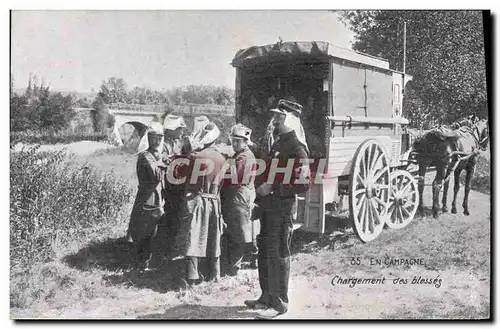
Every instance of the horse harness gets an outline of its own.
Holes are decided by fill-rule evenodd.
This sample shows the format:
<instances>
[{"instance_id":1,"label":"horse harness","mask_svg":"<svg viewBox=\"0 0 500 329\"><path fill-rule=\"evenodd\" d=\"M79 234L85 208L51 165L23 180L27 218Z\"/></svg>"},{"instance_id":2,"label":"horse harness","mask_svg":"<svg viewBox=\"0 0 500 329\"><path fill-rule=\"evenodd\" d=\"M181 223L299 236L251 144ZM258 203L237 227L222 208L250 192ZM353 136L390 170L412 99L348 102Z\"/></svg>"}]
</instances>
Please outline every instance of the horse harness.
<instances>
[{"instance_id":1,"label":"horse harness","mask_svg":"<svg viewBox=\"0 0 500 329\"><path fill-rule=\"evenodd\" d=\"M456 159L452 168L449 173L445 178L442 183L443 184L449 181L452 175L458 166L461 162L469 159L472 157L477 156L480 152L485 150L488 140L488 134L483 138L481 140L481 135L477 126L474 130L469 127L464 126L458 129L459 134L467 132L473 137L475 141L479 148L470 153L466 153L457 151L454 151L448 155L446 155L442 158L446 157L450 159L456 156ZM416 175L416 179L420 181L425 180L425 177L417 176ZM433 184L423 184L426 186L430 186Z\"/></svg>"}]
</instances>

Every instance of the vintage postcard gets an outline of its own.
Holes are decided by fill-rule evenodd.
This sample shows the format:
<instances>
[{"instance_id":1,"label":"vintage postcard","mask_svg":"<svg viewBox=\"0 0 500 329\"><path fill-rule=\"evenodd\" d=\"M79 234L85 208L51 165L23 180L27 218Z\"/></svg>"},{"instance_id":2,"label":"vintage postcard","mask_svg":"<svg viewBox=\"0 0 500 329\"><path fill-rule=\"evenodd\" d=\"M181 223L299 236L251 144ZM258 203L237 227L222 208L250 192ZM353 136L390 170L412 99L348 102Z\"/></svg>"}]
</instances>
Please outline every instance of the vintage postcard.
<instances>
[{"instance_id":1,"label":"vintage postcard","mask_svg":"<svg viewBox=\"0 0 500 329\"><path fill-rule=\"evenodd\" d=\"M491 320L491 169L490 136L492 35L490 11L384 10L241 11L161 10L11 10L10 91L10 319L249 319L280 320L303 319Z\"/></svg>"}]
</instances>

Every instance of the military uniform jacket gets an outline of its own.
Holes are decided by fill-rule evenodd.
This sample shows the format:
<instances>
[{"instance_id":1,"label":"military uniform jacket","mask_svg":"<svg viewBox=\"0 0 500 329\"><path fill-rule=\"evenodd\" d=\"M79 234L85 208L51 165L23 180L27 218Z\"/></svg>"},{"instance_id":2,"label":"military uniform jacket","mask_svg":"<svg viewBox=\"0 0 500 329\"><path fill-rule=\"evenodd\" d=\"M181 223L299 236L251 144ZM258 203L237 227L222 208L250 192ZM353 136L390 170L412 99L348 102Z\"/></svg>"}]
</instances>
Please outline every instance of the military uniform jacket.
<instances>
[{"instance_id":1,"label":"military uniform jacket","mask_svg":"<svg viewBox=\"0 0 500 329\"><path fill-rule=\"evenodd\" d=\"M168 178L167 171L165 170L162 183L162 188L164 193L165 203L165 211L169 217L173 217L177 215L179 209L181 193L182 193L182 186L169 183ZM165 139L164 157L169 160L165 161L167 165L177 157L181 154L182 143L180 139Z\"/></svg>"},{"instance_id":2,"label":"military uniform jacket","mask_svg":"<svg viewBox=\"0 0 500 329\"><path fill-rule=\"evenodd\" d=\"M278 163L278 168L286 168L289 160L291 159L295 160L293 163L292 172L289 181L285 181L285 174L278 172L275 177L271 182L273 186L272 191L273 195L280 198L295 198L296 195L307 191L309 187L309 183L301 183L299 179L301 177L301 170L305 170L309 171L309 165L301 163L301 159L306 159L308 154L305 148L300 142L296 135L295 131L291 131L291 132L280 134L274 142L271 148L267 164L265 173L260 179L264 179L269 182L271 163L273 159L277 159ZM302 174L306 181L309 177L309 173Z\"/></svg>"},{"instance_id":3,"label":"military uniform jacket","mask_svg":"<svg viewBox=\"0 0 500 329\"><path fill-rule=\"evenodd\" d=\"M133 240L136 242L153 234L156 227L156 222L163 213L163 199L161 191L161 181L163 173L159 166L160 162L157 160L158 154L155 155L152 150L147 150L139 153L136 167L138 182L138 189L130 219L129 230Z\"/></svg>"},{"instance_id":4,"label":"military uniform jacket","mask_svg":"<svg viewBox=\"0 0 500 329\"><path fill-rule=\"evenodd\" d=\"M255 162L255 157L251 150L247 148L246 150L235 154L232 158L236 167L237 179L237 184L230 179L226 178L221 192L222 200L222 209L224 220L227 225L227 233L233 241L240 243L251 243L253 240L252 222L250 218L256 195L254 185L255 176L248 174L248 170L256 168L245 168Z\"/></svg>"}]
</instances>

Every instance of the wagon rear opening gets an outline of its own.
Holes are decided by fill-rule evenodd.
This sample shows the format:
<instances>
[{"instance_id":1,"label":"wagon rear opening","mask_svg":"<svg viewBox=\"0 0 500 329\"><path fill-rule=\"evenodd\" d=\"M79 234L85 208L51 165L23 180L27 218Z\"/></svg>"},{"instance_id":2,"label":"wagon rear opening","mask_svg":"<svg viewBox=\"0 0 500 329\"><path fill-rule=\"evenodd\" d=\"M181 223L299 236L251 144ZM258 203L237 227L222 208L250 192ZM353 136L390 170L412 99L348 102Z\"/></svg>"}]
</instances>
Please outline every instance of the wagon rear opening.
<instances>
[{"instance_id":1,"label":"wagon rear opening","mask_svg":"<svg viewBox=\"0 0 500 329\"><path fill-rule=\"evenodd\" d=\"M270 118L269 110L277 105L278 100L283 98L295 101L303 105L301 120L306 132L306 140L311 152L311 156L319 158L326 156L325 136L325 123L323 119L328 115L328 89L323 87L329 73L328 63L314 65L307 63L290 63L286 61L248 68L241 69L241 91L240 98L241 114L240 119L242 123L250 127L253 131L254 140L258 140L263 137Z\"/></svg>"}]
</instances>

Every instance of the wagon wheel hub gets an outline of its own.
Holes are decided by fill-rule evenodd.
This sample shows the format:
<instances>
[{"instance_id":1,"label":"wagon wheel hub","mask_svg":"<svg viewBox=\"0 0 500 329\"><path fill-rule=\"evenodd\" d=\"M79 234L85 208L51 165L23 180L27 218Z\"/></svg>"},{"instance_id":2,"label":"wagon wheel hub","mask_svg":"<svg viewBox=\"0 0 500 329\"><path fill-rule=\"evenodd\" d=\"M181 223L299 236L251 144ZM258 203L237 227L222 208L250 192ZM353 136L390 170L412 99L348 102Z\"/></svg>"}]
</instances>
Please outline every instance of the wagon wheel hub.
<instances>
[{"instance_id":1,"label":"wagon wheel hub","mask_svg":"<svg viewBox=\"0 0 500 329\"><path fill-rule=\"evenodd\" d=\"M404 206L406 202L405 198L401 198L397 197L394 199L394 203L399 206Z\"/></svg>"},{"instance_id":2,"label":"wagon wheel hub","mask_svg":"<svg viewBox=\"0 0 500 329\"><path fill-rule=\"evenodd\" d=\"M370 199L379 194L380 190L380 186L378 184L368 183L366 187L366 197Z\"/></svg>"}]
</instances>

